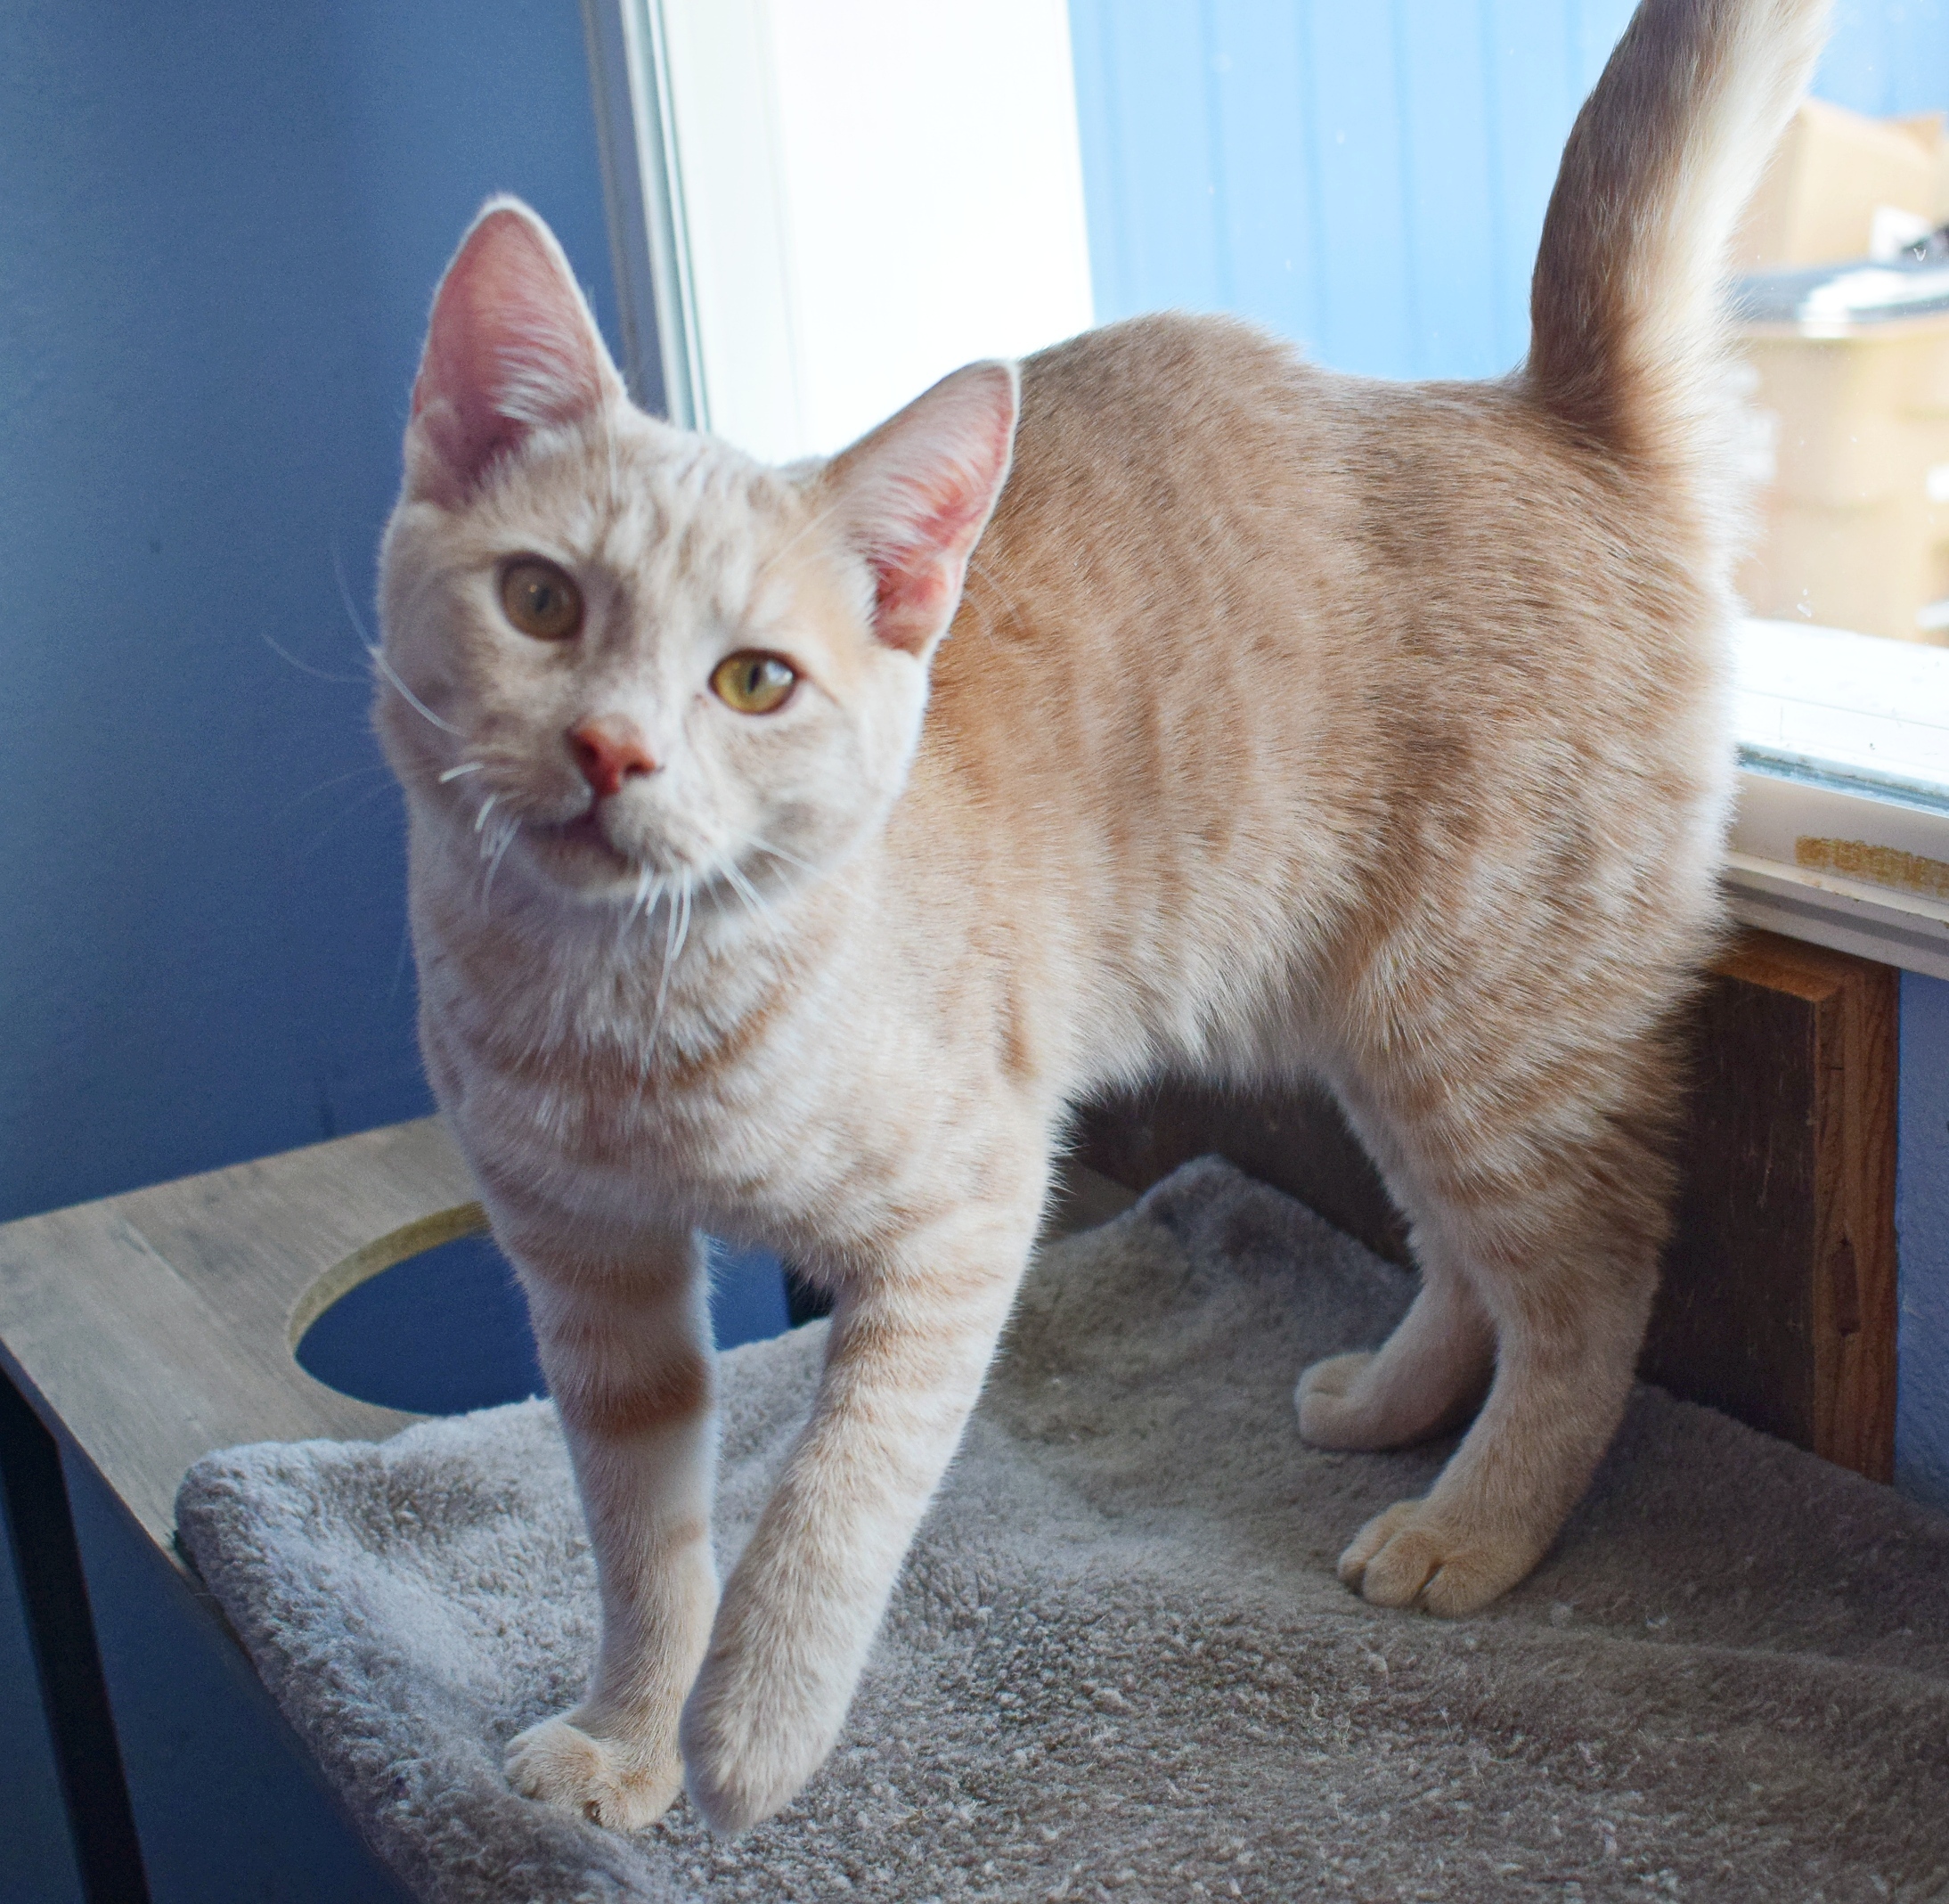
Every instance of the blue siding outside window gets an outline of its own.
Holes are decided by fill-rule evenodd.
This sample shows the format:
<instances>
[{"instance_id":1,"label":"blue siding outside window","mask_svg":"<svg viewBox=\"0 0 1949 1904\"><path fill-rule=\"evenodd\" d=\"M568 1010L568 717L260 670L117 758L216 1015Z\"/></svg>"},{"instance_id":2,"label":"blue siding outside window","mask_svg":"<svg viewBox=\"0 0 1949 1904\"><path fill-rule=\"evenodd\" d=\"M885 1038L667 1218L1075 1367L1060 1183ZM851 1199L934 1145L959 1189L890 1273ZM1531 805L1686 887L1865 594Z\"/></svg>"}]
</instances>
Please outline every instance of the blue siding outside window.
<instances>
[{"instance_id":1,"label":"blue siding outside window","mask_svg":"<svg viewBox=\"0 0 1949 1904\"><path fill-rule=\"evenodd\" d=\"M1508 370L1527 347L1529 275L1558 159L1573 118L1632 12L1631 0L1384 0L1353 7L1340 0L1070 0L1091 260L1098 322L1167 306L1241 312L1301 342L1317 359L1340 369L1392 377L1482 377ZM1949 107L1949 0L1843 0L1817 90L1838 103L1880 116Z\"/></svg>"}]
</instances>

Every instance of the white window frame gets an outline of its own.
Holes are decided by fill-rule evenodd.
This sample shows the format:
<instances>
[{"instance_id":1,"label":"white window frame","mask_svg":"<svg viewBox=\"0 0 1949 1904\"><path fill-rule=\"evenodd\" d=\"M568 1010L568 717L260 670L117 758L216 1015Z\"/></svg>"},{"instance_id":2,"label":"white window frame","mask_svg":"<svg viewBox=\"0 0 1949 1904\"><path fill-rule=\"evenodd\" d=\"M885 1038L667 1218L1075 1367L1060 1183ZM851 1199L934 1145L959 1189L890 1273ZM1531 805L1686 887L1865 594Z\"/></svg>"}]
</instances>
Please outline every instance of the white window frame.
<instances>
[{"instance_id":1,"label":"white window frame","mask_svg":"<svg viewBox=\"0 0 1949 1904\"><path fill-rule=\"evenodd\" d=\"M1093 312L1066 0L583 0L618 281L637 388L666 392L670 415L776 463L836 450L958 364L983 355L1018 356L1090 326ZM909 57L933 64L904 84Z\"/></svg>"},{"instance_id":2,"label":"white window frame","mask_svg":"<svg viewBox=\"0 0 1949 1904\"><path fill-rule=\"evenodd\" d=\"M811 0L583 0L630 378L636 394L686 427L709 429L773 462L841 446L819 438L815 364L808 373L808 312L801 307L804 206L794 207L784 168L787 135L774 64L779 7ZM1949 650L1751 622L1742 630L1738 670L1739 793L1724 876L1731 908L1741 921L1949 980L1949 900L1937 892L1836 872L1808 844L1843 842L1849 866L1949 865ZM1044 333L972 340L961 355L1015 355L1089 323L1087 238L1064 0L927 0L931 8L980 10L998 35L1033 37L1060 74L1013 99L1014 136L1041 139L1048 190L1038 194L1048 284L1015 324ZM888 124L886 165L914 164L913 127ZM1019 271L1019 260L998 249L990 269ZM984 135L971 118L963 136Z\"/></svg>"}]
</instances>

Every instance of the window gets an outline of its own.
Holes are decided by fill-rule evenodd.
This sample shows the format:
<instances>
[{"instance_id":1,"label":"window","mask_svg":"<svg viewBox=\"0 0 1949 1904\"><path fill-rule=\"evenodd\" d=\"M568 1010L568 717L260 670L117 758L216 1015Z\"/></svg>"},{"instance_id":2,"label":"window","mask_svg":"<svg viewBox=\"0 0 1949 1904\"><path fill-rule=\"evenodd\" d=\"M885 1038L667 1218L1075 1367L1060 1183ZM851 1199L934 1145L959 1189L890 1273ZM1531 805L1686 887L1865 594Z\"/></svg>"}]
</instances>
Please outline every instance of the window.
<instances>
[{"instance_id":1,"label":"window","mask_svg":"<svg viewBox=\"0 0 1949 1904\"><path fill-rule=\"evenodd\" d=\"M1166 305L1235 309L1268 322L1335 367L1388 376L1479 376L1505 371L1524 348L1529 270L1563 137L1631 11L1629 0L1409 0L1356 8L1318 0L586 0L618 232L619 279L661 349L634 367L640 391L771 459L836 448L962 360L1024 352L1092 323ZM1782 339L1778 313L1752 316L1760 401L1774 415L1775 552L1828 552L1829 580L1749 568L1743 583L1772 612L1746 625L1740 650L1741 800L1727 876L1736 911L1749 920L1949 978L1949 437L1938 459L1931 430L1949 431L1949 264L1938 377L1919 422L1907 410L1863 452L1847 403L1810 413L1795 395L1885 390L1896 333ZM1949 212L1949 146L1919 112L1949 102L1949 10L1866 0L1843 11L1799 172L1826 185L1870 149L1866 244L1898 249ZM1779 195L1753 252L1793 266L1834 212L1833 195ZM1888 510L1859 490L1884 484L1896 432L1906 486ZM1831 584L1849 568L1888 600L1865 609ZM1897 542L1912 603L1888 587Z\"/></svg>"}]
</instances>

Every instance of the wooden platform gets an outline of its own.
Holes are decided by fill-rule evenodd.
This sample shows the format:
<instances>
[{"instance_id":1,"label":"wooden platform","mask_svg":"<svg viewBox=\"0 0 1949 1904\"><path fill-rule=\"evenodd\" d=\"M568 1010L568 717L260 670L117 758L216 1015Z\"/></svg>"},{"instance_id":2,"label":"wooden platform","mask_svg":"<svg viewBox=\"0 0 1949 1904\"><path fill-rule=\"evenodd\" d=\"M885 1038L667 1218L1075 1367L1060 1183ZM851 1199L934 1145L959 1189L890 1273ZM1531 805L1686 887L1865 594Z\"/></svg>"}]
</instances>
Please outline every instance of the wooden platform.
<instances>
[{"instance_id":1,"label":"wooden platform","mask_svg":"<svg viewBox=\"0 0 1949 1904\"><path fill-rule=\"evenodd\" d=\"M382 1438L414 1418L346 1397L311 1378L292 1359L296 1338L330 1298L365 1274L478 1225L472 1188L457 1150L438 1119L422 1120L0 1226L0 1371L86 1456L156 1544L173 1556L175 1491L189 1464L216 1448L264 1439Z\"/></svg>"}]
</instances>

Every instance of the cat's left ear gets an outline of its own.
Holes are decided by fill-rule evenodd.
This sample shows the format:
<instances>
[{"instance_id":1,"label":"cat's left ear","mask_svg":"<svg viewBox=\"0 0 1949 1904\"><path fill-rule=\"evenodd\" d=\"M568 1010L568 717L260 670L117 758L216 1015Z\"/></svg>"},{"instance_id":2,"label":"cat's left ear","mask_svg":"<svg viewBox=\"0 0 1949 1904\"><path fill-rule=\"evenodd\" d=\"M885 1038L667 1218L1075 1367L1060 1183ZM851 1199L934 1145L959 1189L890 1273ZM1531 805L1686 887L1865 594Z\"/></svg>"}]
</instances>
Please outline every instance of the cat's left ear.
<instances>
[{"instance_id":1,"label":"cat's left ear","mask_svg":"<svg viewBox=\"0 0 1949 1904\"><path fill-rule=\"evenodd\" d=\"M829 463L820 478L836 498L839 520L872 569L875 582L874 632L881 641L925 660L943 634L960 598L969 557L995 506L1010 465L1020 384L1014 364L983 361L953 372Z\"/></svg>"},{"instance_id":2,"label":"cat's left ear","mask_svg":"<svg viewBox=\"0 0 1949 1904\"><path fill-rule=\"evenodd\" d=\"M406 444L407 493L452 507L466 499L493 463L538 429L572 423L624 396L624 388L559 245L543 221L518 200L490 200L468 233L439 286L412 399Z\"/></svg>"}]
</instances>

